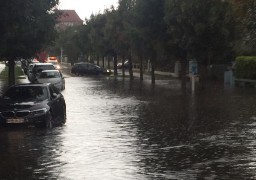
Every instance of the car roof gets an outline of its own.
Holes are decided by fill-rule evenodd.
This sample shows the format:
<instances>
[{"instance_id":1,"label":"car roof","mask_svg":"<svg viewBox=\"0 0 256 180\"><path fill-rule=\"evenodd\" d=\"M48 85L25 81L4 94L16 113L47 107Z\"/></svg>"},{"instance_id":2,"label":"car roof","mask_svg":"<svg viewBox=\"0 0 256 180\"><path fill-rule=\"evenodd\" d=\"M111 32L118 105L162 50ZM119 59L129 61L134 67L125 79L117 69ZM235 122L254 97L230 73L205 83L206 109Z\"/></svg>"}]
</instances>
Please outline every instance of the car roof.
<instances>
[{"instance_id":1,"label":"car roof","mask_svg":"<svg viewBox=\"0 0 256 180\"><path fill-rule=\"evenodd\" d=\"M50 85L50 83L26 83L22 84L16 84L10 87L34 87L38 86L45 87Z\"/></svg>"},{"instance_id":2,"label":"car roof","mask_svg":"<svg viewBox=\"0 0 256 180\"><path fill-rule=\"evenodd\" d=\"M60 72L60 71L56 69L57 70L44 70L40 72Z\"/></svg>"},{"instance_id":3,"label":"car roof","mask_svg":"<svg viewBox=\"0 0 256 180\"><path fill-rule=\"evenodd\" d=\"M35 66L48 65L54 65L51 63L36 63Z\"/></svg>"},{"instance_id":4,"label":"car roof","mask_svg":"<svg viewBox=\"0 0 256 180\"><path fill-rule=\"evenodd\" d=\"M97 66L99 65L95 64L87 62L80 62L73 64L76 65L83 65L87 64L90 65ZM100 67L101 66L99 66L99 67Z\"/></svg>"},{"instance_id":5,"label":"car roof","mask_svg":"<svg viewBox=\"0 0 256 180\"><path fill-rule=\"evenodd\" d=\"M74 64L90 64L92 63L84 62L79 62L77 63Z\"/></svg>"}]
</instances>

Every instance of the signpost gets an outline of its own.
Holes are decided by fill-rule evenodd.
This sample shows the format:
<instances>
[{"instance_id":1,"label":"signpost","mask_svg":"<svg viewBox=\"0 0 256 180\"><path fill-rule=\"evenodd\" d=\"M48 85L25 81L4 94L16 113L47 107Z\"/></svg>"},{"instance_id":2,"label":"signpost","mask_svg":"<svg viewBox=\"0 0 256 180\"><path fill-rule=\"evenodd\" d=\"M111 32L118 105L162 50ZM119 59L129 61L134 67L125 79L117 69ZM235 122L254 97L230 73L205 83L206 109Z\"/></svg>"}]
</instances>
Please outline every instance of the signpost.
<instances>
[{"instance_id":1,"label":"signpost","mask_svg":"<svg viewBox=\"0 0 256 180\"><path fill-rule=\"evenodd\" d=\"M195 91L196 78L198 77L198 64L196 60L190 60L189 63L189 73L191 80L191 85L192 93L196 92Z\"/></svg>"}]
</instances>

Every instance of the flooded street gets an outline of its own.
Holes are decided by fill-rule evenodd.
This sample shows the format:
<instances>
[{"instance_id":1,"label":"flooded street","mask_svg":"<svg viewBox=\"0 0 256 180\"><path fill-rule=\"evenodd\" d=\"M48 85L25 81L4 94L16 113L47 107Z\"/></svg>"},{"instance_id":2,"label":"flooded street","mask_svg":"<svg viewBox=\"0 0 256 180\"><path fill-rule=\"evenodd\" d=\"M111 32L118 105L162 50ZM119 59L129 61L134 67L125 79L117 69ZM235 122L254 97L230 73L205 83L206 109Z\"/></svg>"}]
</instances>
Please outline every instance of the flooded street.
<instances>
[{"instance_id":1,"label":"flooded street","mask_svg":"<svg viewBox=\"0 0 256 180\"><path fill-rule=\"evenodd\" d=\"M256 96L255 89L249 88L223 89L223 87L216 84L209 85L205 89L199 90L193 95L189 91L185 92L181 91L179 83L175 80L162 80L161 85L151 87L150 82L146 80L141 85L137 79L132 83L127 79L108 77L97 78L89 77L66 77L66 88L63 92L67 106L67 123L63 126L48 130L32 128L1 128L0 139L0 179L60 179L81 180L85 179L96 180L108 180L189 179L256 179Z\"/></svg>"}]
</instances>

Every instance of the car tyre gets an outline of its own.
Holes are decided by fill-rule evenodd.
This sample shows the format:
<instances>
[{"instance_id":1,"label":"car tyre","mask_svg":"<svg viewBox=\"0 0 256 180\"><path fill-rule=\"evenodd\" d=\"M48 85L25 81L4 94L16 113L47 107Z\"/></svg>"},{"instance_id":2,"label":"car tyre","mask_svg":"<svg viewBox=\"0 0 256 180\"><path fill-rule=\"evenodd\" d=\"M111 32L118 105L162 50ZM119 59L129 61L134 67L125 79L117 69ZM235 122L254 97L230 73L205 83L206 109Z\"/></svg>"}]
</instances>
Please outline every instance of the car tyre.
<instances>
[{"instance_id":1,"label":"car tyre","mask_svg":"<svg viewBox=\"0 0 256 180\"><path fill-rule=\"evenodd\" d=\"M47 119L46 118L45 127L48 129L52 129L53 127L53 118L51 112L50 112Z\"/></svg>"},{"instance_id":2,"label":"car tyre","mask_svg":"<svg viewBox=\"0 0 256 180\"><path fill-rule=\"evenodd\" d=\"M62 124L63 126L65 124L67 119L66 106L63 106L63 115L62 119L63 117Z\"/></svg>"}]
</instances>

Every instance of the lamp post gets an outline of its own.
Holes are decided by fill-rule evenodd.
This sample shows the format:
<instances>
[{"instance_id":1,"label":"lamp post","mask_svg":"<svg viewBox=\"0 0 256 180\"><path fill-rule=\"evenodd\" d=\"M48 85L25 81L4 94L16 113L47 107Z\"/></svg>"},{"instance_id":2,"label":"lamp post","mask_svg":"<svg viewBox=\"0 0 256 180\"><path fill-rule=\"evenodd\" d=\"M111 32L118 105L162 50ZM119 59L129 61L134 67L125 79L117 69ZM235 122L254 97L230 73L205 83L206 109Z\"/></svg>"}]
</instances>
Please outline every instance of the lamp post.
<instances>
[{"instance_id":1,"label":"lamp post","mask_svg":"<svg viewBox=\"0 0 256 180\"><path fill-rule=\"evenodd\" d=\"M63 57L63 48L61 46L60 50L61 54L60 60L61 58L61 63L62 65Z\"/></svg>"}]
</instances>

